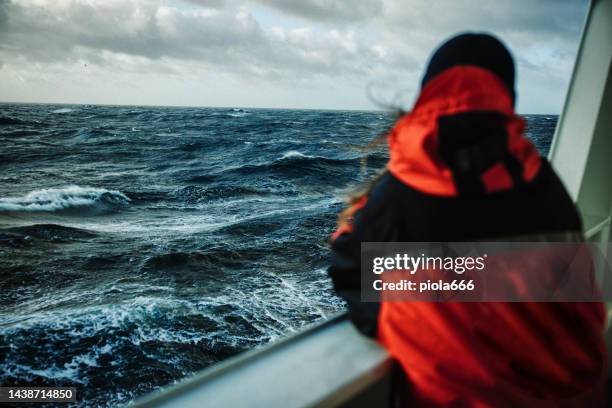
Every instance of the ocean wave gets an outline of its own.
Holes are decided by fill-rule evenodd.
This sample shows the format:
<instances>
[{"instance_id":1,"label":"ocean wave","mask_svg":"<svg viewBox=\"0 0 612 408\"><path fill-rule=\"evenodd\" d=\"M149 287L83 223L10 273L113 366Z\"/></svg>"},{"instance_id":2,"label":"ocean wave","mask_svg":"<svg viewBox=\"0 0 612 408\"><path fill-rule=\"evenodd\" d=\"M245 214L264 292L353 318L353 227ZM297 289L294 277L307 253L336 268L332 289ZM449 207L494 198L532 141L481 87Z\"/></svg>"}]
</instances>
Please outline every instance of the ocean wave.
<instances>
[{"instance_id":1,"label":"ocean wave","mask_svg":"<svg viewBox=\"0 0 612 408\"><path fill-rule=\"evenodd\" d=\"M315 158L314 156L308 155L305 154L295 150L291 150L283 154L283 156L279 159L281 160L295 158Z\"/></svg>"},{"instance_id":2,"label":"ocean wave","mask_svg":"<svg viewBox=\"0 0 612 408\"><path fill-rule=\"evenodd\" d=\"M309 141L292 138L278 137L280 138L276 138L269 140L259 140L255 143L262 146L269 145L294 145L308 146L312 144L308 142Z\"/></svg>"},{"instance_id":3,"label":"ocean wave","mask_svg":"<svg viewBox=\"0 0 612 408\"><path fill-rule=\"evenodd\" d=\"M228 116L236 118L239 117L244 117L250 114L247 112L234 112L236 113L231 113L227 114Z\"/></svg>"},{"instance_id":4,"label":"ocean wave","mask_svg":"<svg viewBox=\"0 0 612 408\"><path fill-rule=\"evenodd\" d=\"M251 114L251 112L241 108L233 108L223 112L213 112L209 114L206 114L205 117L224 118L236 118L245 117Z\"/></svg>"},{"instance_id":5,"label":"ocean wave","mask_svg":"<svg viewBox=\"0 0 612 408\"><path fill-rule=\"evenodd\" d=\"M222 119L241 118L250 115L250 113L246 112L229 112L227 113L214 113L210 115L214 117L214 118L218 119Z\"/></svg>"},{"instance_id":6,"label":"ocean wave","mask_svg":"<svg viewBox=\"0 0 612 408\"><path fill-rule=\"evenodd\" d=\"M13 125L27 125L28 123L26 121L8 116L0 116L0 125L10 126Z\"/></svg>"},{"instance_id":7,"label":"ocean wave","mask_svg":"<svg viewBox=\"0 0 612 408\"><path fill-rule=\"evenodd\" d=\"M85 365L91 367L97 367L97 363L90 354L89 355L75 356L70 362L66 363L62 366L54 365L41 369L34 368L28 365L18 364L8 364L3 368L5 371L4 376L10 378L19 378L31 382L38 378L43 378L48 381L67 381L84 385L88 383L87 379L83 376L78 366Z\"/></svg>"},{"instance_id":8,"label":"ocean wave","mask_svg":"<svg viewBox=\"0 0 612 408\"><path fill-rule=\"evenodd\" d=\"M278 158L272 161L254 164L247 164L224 169L221 173L225 176L239 174L237 175L252 177L268 173L273 173L285 178L306 178L316 176L320 176L319 183L323 182L336 183L340 182L333 176L347 176L343 170L349 168L357 168L359 165L359 157L333 158L306 155L298 152L294 153L289 152Z\"/></svg>"},{"instance_id":9,"label":"ocean wave","mask_svg":"<svg viewBox=\"0 0 612 408\"><path fill-rule=\"evenodd\" d=\"M115 136L112 132L112 131L102 128L96 128L92 129L88 127L82 127L75 131L75 136L79 138L86 138L94 136Z\"/></svg>"},{"instance_id":10,"label":"ocean wave","mask_svg":"<svg viewBox=\"0 0 612 408\"><path fill-rule=\"evenodd\" d=\"M187 204L199 204L223 199L232 198L264 197L273 195L277 192L264 189L247 186L233 185L218 185L202 187L197 185L191 185L179 189L173 192L170 196Z\"/></svg>"},{"instance_id":11,"label":"ocean wave","mask_svg":"<svg viewBox=\"0 0 612 408\"><path fill-rule=\"evenodd\" d=\"M120 192L107 190L103 188L83 187L73 185L61 188L51 188L32 191L21 197L12 197L0 198L0 211L5 212L52 212L70 210L88 210L96 214L101 213L108 212L127 205L131 201L127 196Z\"/></svg>"},{"instance_id":12,"label":"ocean wave","mask_svg":"<svg viewBox=\"0 0 612 408\"><path fill-rule=\"evenodd\" d=\"M198 175L186 177L185 181L191 183L200 183L204 184L209 183L215 180L215 176L208 174L198 174Z\"/></svg>"},{"instance_id":13,"label":"ocean wave","mask_svg":"<svg viewBox=\"0 0 612 408\"><path fill-rule=\"evenodd\" d=\"M0 344L7 352L0 364L5 383L9 385L44 383L47 387L71 384L87 385L80 398L79 406L100 406L111 401L111 406L124 405L136 396L181 378L227 357L276 339L293 330L296 321L290 314L297 309L306 314L306 319L326 313L325 307L310 299L303 309L296 306L307 300L293 292L300 288L292 281L278 278L269 273L261 277L278 283L283 292L271 297L266 297L263 287L253 291L229 289L201 299L188 300L175 297L170 292L160 296L135 295L118 303L96 305L84 308L58 311L39 311L21 316L20 321L0 327ZM143 389L126 388L121 384L137 375ZM109 381L110 386L102 389L93 385Z\"/></svg>"},{"instance_id":14,"label":"ocean wave","mask_svg":"<svg viewBox=\"0 0 612 408\"><path fill-rule=\"evenodd\" d=\"M191 252L177 252L163 253L155 255L146 260L142 268L143 271L152 270L160 271L179 270L183 271L190 270L198 271L199 276L207 271L217 275L219 267L236 266L255 261L265 255L265 251L259 251L255 249L244 250L221 247L214 247L206 250ZM183 276L183 278L188 278L188 276Z\"/></svg>"},{"instance_id":15,"label":"ocean wave","mask_svg":"<svg viewBox=\"0 0 612 408\"><path fill-rule=\"evenodd\" d=\"M2 134L3 137L15 137L13 138L23 137L34 136L39 134L39 131L35 130L28 130L18 129L16 130L4 132Z\"/></svg>"},{"instance_id":16,"label":"ocean wave","mask_svg":"<svg viewBox=\"0 0 612 408\"><path fill-rule=\"evenodd\" d=\"M51 113L58 114L69 113L74 111L73 109L67 108L59 108L61 109L56 109L51 111Z\"/></svg>"},{"instance_id":17,"label":"ocean wave","mask_svg":"<svg viewBox=\"0 0 612 408\"><path fill-rule=\"evenodd\" d=\"M231 111L234 114L239 114L243 116L244 116L250 113L249 111L241 108L232 108Z\"/></svg>"},{"instance_id":18,"label":"ocean wave","mask_svg":"<svg viewBox=\"0 0 612 408\"><path fill-rule=\"evenodd\" d=\"M46 241L57 242L68 242L76 240L87 239L97 236L95 232L77 228L54 224L32 224L34 225L23 226L4 229L3 232L19 236L30 237Z\"/></svg>"}]
</instances>

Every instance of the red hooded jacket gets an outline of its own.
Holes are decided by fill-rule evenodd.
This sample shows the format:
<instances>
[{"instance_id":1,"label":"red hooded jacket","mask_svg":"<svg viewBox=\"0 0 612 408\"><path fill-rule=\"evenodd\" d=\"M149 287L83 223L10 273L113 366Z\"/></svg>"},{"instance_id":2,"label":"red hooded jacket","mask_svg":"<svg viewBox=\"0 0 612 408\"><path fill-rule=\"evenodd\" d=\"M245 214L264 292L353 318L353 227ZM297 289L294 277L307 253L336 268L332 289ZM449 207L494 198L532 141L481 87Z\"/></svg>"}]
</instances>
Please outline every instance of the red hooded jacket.
<instances>
[{"instance_id":1,"label":"red hooded jacket","mask_svg":"<svg viewBox=\"0 0 612 408\"><path fill-rule=\"evenodd\" d=\"M339 229L333 236L334 261L329 270L336 290L349 303L349 315L362 332L376 337L402 367L409 382L406 392L410 406L469 406L473 407L558 406L582 406L604 402L601 395L606 377L606 354L602 336L606 314L602 303L453 303L401 302L362 303L359 296L360 242L393 241L463 241L568 231L580 233L581 223L574 205L549 165L523 135L525 122L514 113L512 98L504 85L494 73L476 66L460 65L446 70L427 83L410 113L399 120L389 135L390 158L387 172L353 210L353 222ZM505 124L505 159L488 163L478 175L483 192L465 197L459 192L458 177L441 152L439 126L441 118L472 112L485 112L497 114Z\"/></svg>"}]
</instances>

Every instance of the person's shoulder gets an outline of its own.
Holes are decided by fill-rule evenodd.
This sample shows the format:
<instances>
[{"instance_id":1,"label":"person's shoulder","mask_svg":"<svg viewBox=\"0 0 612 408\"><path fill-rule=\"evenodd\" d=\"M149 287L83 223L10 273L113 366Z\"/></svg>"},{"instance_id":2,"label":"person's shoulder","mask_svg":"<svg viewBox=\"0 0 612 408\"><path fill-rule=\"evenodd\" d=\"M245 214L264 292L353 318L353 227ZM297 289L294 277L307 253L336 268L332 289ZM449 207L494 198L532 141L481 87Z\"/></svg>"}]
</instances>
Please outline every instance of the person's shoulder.
<instances>
[{"instance_id":1,"label":"person's shoulder","mask_svg":"<svg viewBox=\"0 0 612 408\"><path fill-rule=\"evenodd\" d=\"M379 180L372 190L370 195L370 199L373 203L373 207L388 210L393 207L397 207L401 210L408 206L415 206L426 205L427 203L441 201L445 202L449 201L447 197L441 197L428 194L421 191L405 183L393 175L391 172L387 171Z\"/></svg>"},{"instance_id":2,"label":"person's shoulder","mask_svg":"<svg viewBox=\"0 0 612 408\"><path fill-rule=\"evenodd\" d=\"M389 208L397 204L404 199L406 195L412 193L412 189L399 180L388 171L386 171L377 181L371 190L368 196L368 203L371 210L375 212L388 211Z\"/></svg>"},{"instance_id":3,"label":"person's shoulder","mask_svg":"<svg viewBox=\"0 0 612 408\"><path fill-rule=\"evenodd\" d=\"M407 185L397 178L390 172L386 171L379 179L372 189L370 196L372 200L380 201L382 203L392 201L400 196L411 195L416 195L420 193L413 188Z\"/></svg>"},{"instance_id":4,"label":"person's shoulder","mask_svg":"<svg viewBox=\"0 0 612 408\"><path fill-rule=\"evenodd\" d=\"M528 186L538 186L542 184L551 183L556 183L560 181L550 163L545 157L540 157L540 167L536 175L530 183L527 183Z\"/></svg>"},{"instance_id":5,"label":"person's shoulder","mask_svg":"<svg viewBox=\"0 0 612 408\"><path fill-rule=\"evenodd\" d=\"M526 190L525 192L531 194L553 195L560 199L561 198L565 198L569 199L569 196L561 180L552 166L546 158L542 157L541 160L540 168L534 178L519 189L519 191Z\"/></svg>"}]
</instances>

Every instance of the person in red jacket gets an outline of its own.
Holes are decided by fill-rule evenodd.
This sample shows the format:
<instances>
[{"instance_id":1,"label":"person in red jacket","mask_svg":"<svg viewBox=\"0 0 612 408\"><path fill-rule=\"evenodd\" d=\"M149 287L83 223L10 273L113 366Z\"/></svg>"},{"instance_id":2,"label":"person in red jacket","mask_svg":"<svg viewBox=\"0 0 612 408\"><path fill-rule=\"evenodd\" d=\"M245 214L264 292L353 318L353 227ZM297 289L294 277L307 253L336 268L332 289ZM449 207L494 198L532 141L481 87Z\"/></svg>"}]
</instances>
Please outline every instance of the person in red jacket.
<instances>
[{"instance_id":1,"label":"person in red jacket","mask_svg":"<svg viewBox=\"0 0 612 408\"><path fill-rule=\"evenodd\" d=\"M339 227L332 237L333 260L329 270L336 292L348 303L350 320L366 335L377 338L402 368L408 383L402 400L412 406L518 407L579 406L602 403L607 358L603 338L606 315L602 302L515 303L505 302L438 303L422 302L362 302L360 295L360 254L362 242L436 242L502 240L533 235L582 240L582 223L574 204L550 165L524 136L525 121L515 113L514 66L512 55L499 40L488 34L466 33L454 37L442 44L432 56L423 77L420 93L412 110L398 120L388 136L390 158L385 171L340 217Z\"/></svg>"}]
</instances>

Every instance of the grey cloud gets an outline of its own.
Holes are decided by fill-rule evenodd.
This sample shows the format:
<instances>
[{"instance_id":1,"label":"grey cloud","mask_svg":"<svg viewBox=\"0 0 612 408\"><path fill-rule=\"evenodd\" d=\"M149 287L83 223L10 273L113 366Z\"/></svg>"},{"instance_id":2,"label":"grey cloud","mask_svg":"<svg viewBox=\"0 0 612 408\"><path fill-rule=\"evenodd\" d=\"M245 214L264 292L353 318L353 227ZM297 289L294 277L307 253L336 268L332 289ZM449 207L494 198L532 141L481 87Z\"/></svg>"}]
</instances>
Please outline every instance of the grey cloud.
<instances>
[{"instance_id":1,"label":"grey cloud","mask_svg":"<svg viewBox=\"0 0 612 408\"><path fill-rule=\"evenodd\" d=\"M224 71L292 78L298 78L316 75L362 74L385 62L360 38L344 31L313 32L296 30L279 33L265 32L254 18L243 10L231 7L221 10L181 9L166 6L158 2L134 0L99 3L73 1L69 7L57 8L50 2L48 7L25 7L22 3L12 2L6 7L7 23L0 27L0 53L6 57L19 56L35 62L48 62L85 60L99 64L104 64L104 58L96 54L96 50L142 57L163 62L186 60L208 64Z\"/></svg>"},{"instance_id":2,"label":"grey cloud","mask_svg":"<svg viewBox=\"0 0 612 408\"><path fill-rule=\"evenodd\" d=\"M385 19L399 26L403 25L405 29L425 27L432 31L447 30L452 27L457 27L461 26L465 29L472 27L490 26L499 31L547 32L555 35L578 32L582 24L582 17L586 8L587 0L541 0L537 1L527 0L499 0L493 3L484 3L478 0L455 1L451 0L440 0L433 2L414 3L407 7L405 2L394 0L385 0Z\"/></svg>"},{"instance_id":3,"label":"grey cloud","mask_svg":"<svg viewBox=\"0 0 612 408\"><path fill-rule=\"evenodd\" d=\"M441 0L433 2L412 3L407 7L405 3L395 0L385 0L384 14L385 30L381 31L385 42L389 47L407 52L425 64L428 57L439 43L452 35L462 31L486 31L497 35L507 44L515 56L519 70L519 78L527 70L543 72L547 71L552 79L567 81L569 73L565 67L570 64L576 52L587 5L586 0L564 1L499 0L494 2Z\"/></svg>"},{"instance_id":4,"label":"grey cloud","mask_svg":"<svg viewBox=\"0 0 612 408\"><path fill-rule=\"evenodd\" d=\"M275 0L256 0L261 4L274 8L286 13L318 22L336 22L340 21L351 22L365 20L381 14L383 5L382 0L305 0L297 1Z\"/></svg>"},{"instance_id":5,"label":"grey cloud","mask_svg":"<svg viewBox=\"0 0 612 408\"><path fill-rule=\"evenodd\" d=\"M9 0L0 0L0 30L5 26L8 20L8 9L10 5Z\"/></svg>"},{"instance_id":6,"label":"grey cloud","mask_svg":"<svg viewBox=\"0 0 612 408\"><path fill-rule=\"evenodd\" d=\"M247 48L261 41L262 34L256 22L248 16L241 18L226 13L208 14L201 12L181 12L175 9L154 6L152 2L126 2L109 5L75 2L69 8L57 10L37 7L25 8L16 3L9 4L7 22L0 29L3 35L2 44L29 59L43 61L67 59L80 57L80 47L121 53L155 59L166 57L185 58L197 58L214 49L223 49L229 46Z\"/></svg>"},{"instance_id":7,"label":"grey cloud","mask_svg":"<svg viewBox=\"0 0 612 408\"><path fill-rule=\"evenodd\" d=\"M385 19L388 29L395 38L410 41L414 38L434 38L438 41L458 31L475 30L495 32L505 40L521 46L528 46L534 43L551 44L555 41L571 46L577 43L587 5L585 0L566 1L542 0L538 1L526 0L502 0L486 3L478 0L466 1L458 1L448 0L413 4L409 7L396 0L387 0L385 4Z\"/></svg>"},{"instance_id":8,"label":"grey cloud","mask_svg":"<svg viewBox=\"0 0 612 408\"><path fill-rule=\"evenodd\" d=\"M192 3L204 7L217 9L225 7L228 2L225 0L181 0L184 2L188 3Z\"/></svg>"}]
</instances>

